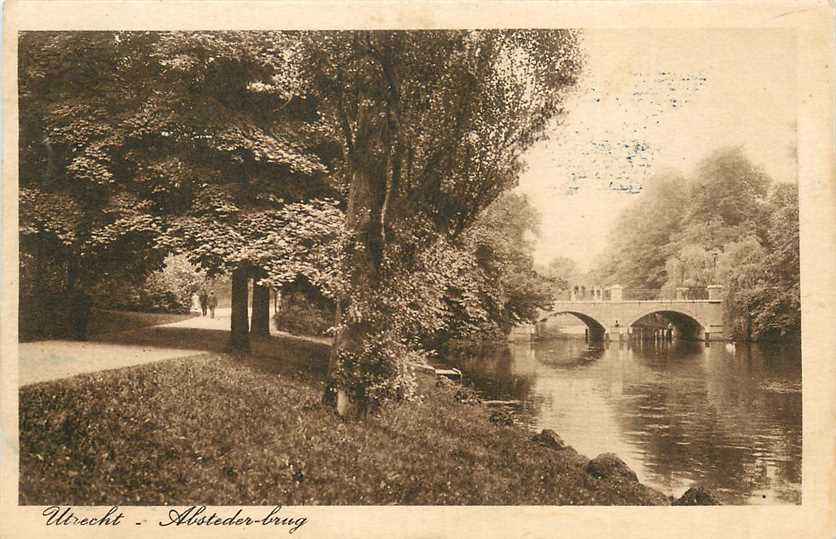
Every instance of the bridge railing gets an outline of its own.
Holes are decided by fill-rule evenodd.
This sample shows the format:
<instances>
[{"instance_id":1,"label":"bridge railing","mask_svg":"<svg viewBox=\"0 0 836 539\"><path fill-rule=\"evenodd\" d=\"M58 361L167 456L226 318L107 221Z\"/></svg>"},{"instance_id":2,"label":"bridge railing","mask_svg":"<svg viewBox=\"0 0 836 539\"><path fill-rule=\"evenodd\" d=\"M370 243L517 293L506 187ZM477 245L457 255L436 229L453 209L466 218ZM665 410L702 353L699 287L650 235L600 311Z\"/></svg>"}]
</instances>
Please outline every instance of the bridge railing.
<instances>
[{"instance_id":1,"label":"bridge railing","mask_svg":"<svg viewBox=\"0 0 836 539\"><path fill-rule=\"evenodd\" d=\"M624 300L675 300L679 299L690 300L700 300L709 298L707 287L682 287L678 289L674 288L654 289L630 288L624 288L622 296Z\"/></svg>"},{"instance_id":2,"label":"bridge railing","mask_svg":"<svg viewBox=\"0 0 836 539\"><path fill-rule=\"evenodd\" d=\"M641 288L622 288L621 293L621 301L682 300L704 300L709 299L708 287L679 287L677 288L649 289ZM569 290L563 291L555 296L555 301L612 301L612 292L610 288L596 287L591 289L573 291Z\"/></svg>"},{"instance_id":3,"label":"bridge railing","mask_svg":"<svg viewBox=\"0 0 836 539\"><path fill-rule=\"evenodd\" d=\"M686 299L701 300L705 299L705 300L709 299L709 292L707 287L690 287L687 292L687 296Z\"/></svg>"},{"instance_id":4,"label":"bridge railing","mask_svg":"<svg viewBox=\"0 0 836 539\"><path fill-rule=\"evenodd\" d=\"M560 290L554 293L553 297L555 301L572 301L572 294L571 290L565 289L567 290Z\"/></svg>"},{"instance_id":5,"label":"bridge railing","mask_svg":"<svg viewBox=\"0 0 836 539\"><path fill-rule=\"evenodd\" d=\"M668 297L667 290L663 289L624 288L622 298L625 300L649 300L670 299L674 299L675 295Z\"/></svg>"}]
</instances>

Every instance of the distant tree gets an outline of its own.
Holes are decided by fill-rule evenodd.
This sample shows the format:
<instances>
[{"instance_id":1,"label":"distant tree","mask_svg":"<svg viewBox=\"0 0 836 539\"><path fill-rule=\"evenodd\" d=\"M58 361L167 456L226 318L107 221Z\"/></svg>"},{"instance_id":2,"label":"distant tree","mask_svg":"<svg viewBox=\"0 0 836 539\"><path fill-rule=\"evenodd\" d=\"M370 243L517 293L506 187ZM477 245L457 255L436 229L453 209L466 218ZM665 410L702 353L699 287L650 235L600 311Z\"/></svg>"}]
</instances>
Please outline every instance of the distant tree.
<instances>
[{"instance_id":1,"label":"distant tree","mask_svg":"<svg viewBox=\"0 0 836 539\"><path fill-rule=\"evenodd\" d=\"M719 283L726 286L726 320L734 337L756 339L796 332L800 327L799 265L798 250L798 203L796 186L791 184L777 184L744 156L739 149L726 149L715 152L705 160L692 183L690 209L684 220L678 244L689 239L702 245L690 247L692 255L687 264L694 279L685 286L706 286L710 274L706 269L714 253L719 254L718 263L723 268ZM680 247L680 253L686 252L685 247Z\"/></svg>"},{"instance_id":2,"label":"distant tree","mask_svg":"<svg viewBox=\"0 0 836 539\"><path fill-rule=\"evenodd\" d=\"M647 191L622 213L611 230L607 252L597 262L591 273L597 281L607 284L619 284L626 287L660 289L668 279L665 269L666 260L678 251L674 239L681 230L682 209L687 206L688 192L687 180L676 173L664 173L649 179Z\"/></svg>"},{"instance_id":3,"label":"distant tree","mask_svg":"<svg viewBox=\"0 0 836 539\"><path fill-rule=\"evenodd\" d=\"M576 261L568 257L562 256L557 256L550 261L544 271L546 276L553 280L555 291L566 290L580 279L580 273Z\"/></svg>"},{"instance_id":4,"label":"distant tree","mask_svg":"<svg viewBox=\"0 0 836 539\"><path fill-rule=\"evenodd\" d=\"M680 247L685 244L700 244L709 249L722 247L726 243L754 234L762 234L765 229L767 214L767 194L772 181L763 170L756 166L745 156L740 148L725 148L713 152L699 164L696 175L688 182L688 202L679 233L675 237Z\"/></svg>"},{"instance_id":5,"label":"distant tree","mask_svg":"<svg viewBox=\"0 0 836 539\"><path fill-rule=\"evenodd\" d=\"M781 283L798 285L800 270L800 236L798 188L796 184L785 184L774 185L768 200L768 228L766 234L766 243L772 254L770 262L770 271L777 276Z\"/></svg>"},{"instance_id":6,"label":"distant tree","mask_svg":"<svg viewBox=\"0 0 836 539\"><path fill-rule=\"evenodd\" d=\"M754 307L754 290L760 281L767 253L758 238L751 236L738 241L727 244L718 260L718 268L719 280L726 287L724 304L725 318L729 326L726 331L737 338L751 339L753 335L752 326L752 311Z\"/></svg>"},{"instance_id":7,"label":"distant tree","mask_svg":"<svg viewBox=\"0 0 836 539\"><path fill-rule=\"evenodd\" d=\"M535 321L539 310L548 306L552 299L551 281L535 270L533 260L534 239L539 232L540 216L524 195L507 192L485 209L473 225L464 232L456 245L445 244L445 259L457 259L444 264L456 271L441 277L446 284L445 296L447 315L440 335L445 339L485 339L504 338L514 325Z\"/></svg>"},{"instance_id":8,"label":"distant tree","mask_svg":"<svg viewBox=\"0 0 836 539\"><path fill-rule=\"evenodd\" d=\"M99 307L122 309L146 312L189 312L192 302L192 297L205 283L205 274L189 262L184 255L170 255L165 259L162 269L149 274L144 281L138 284L123 280L108 279L100 281L91 287L90 292Z\"/></svg>"},{"instance_id":9,"label":"distant tree","mask_svg":"<svg viewBox=\"0 0 836 539\"><path fill-rule=\"evenodd\" d=\"M666 262L665 271L667 279L662 288L673 289L680 287L706 287L714 282L714 256L715 252L698 244L691 244L682 247L674 257L669 258Z\"/></svg>"},{"instance_id":10,"label":"distant tree","mask_svg":"<svg viewBox=\"0 0 836 539\"><path fill-rule=\"evenodd\" d=\"M533 262L534 240L539 233L540 216L524 194L506 193L489 206L466 233L466 243L475 255L478 266L485 276L486 285L483 293L493 295L490 306L491 318L506 335L514 325L535 321L539 310L547 307L552 299L552 291L546 278L536 272Z\"/></svg>"},{"instance_id":11,"label":"distant tree","mask_svg":"<svg viewBox=\"0 0 836 539\"><path fill-rule=\"evenodd\" d=\"M769 197L769 227L765 234L767 238L764 247L749 250L748 265L735 265L728 273L729 290L726 301L729 317L737 336L747 338L766 338L791 334L797 335L800 330L801 320L798 206L797 186L790 184L779 184L773 187Z\"/></svg>"}]
</instances>

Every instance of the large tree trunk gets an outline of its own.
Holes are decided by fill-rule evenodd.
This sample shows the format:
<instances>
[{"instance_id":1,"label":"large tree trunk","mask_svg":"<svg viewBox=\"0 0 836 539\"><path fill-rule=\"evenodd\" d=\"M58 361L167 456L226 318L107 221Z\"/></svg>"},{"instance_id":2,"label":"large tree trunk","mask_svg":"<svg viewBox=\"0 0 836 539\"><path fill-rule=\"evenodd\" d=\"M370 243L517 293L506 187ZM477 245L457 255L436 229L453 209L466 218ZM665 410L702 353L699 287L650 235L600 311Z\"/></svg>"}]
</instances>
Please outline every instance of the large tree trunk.
<instances>
[{"instance_id":1,"label":"large tree trunk","mask_svg":"<svg viewBox=\"0 0 836 539\"><path fill-rule=\"evenodd\" d=\"M66 270L66 289L68 293L72 292L75 289L78 282L79 268L78 260L75 256L70 256L67 261Z\"/></svg>"},{"instance_id":2,"label":"large tree trunk","mask_svg":"<svg viewBox=\"0 0 836 539\"><path fill-rule=\"evenodd\" d=\"M28 307L21 303L18 316L27 314L29 322L24 330L31 333L38 338L44 338L49 335L48 331L50 322L50 318L54 318L54 314L48 312L46 304L49 293L49 288L46 281L47 263L42 242L38 241L35 250L33 283L29 300L32 303Z\"/></svg>"},{"instance_id":3,"label":"large tree trunk","mask_svg":"<svg viewBox=\"0 0 836 539\"><path fill-rule=\"evenodd\" d=\"M241 351L249 351L248 310L248 284L249 278L247 268L243 267L239 267L232 272L231 315L230 338L229 345L232 350Z\"/></svg>"},{"instance_id":4,"label":"large tree trunk","mask_svg":"<svg viewBox=\"0 0 836 539\"><path fill-rule=\"evenodd\" d=\"M270 289L265 286L256 285L257 277L253 277L253 302L250 332L254 335L265 336L269 336L270 302Z\"/></svg>"},{"instance_id":5,"label":"large tree trunk","mask_svg":"<svg viewBox=\"0 0 836 539\"><path fill-rule=\"evenodd\" d=\"M346 220L354 235L355 244L350 254L350 277L352 295L373 312L367 314L377 315L374 305L376 295L375 290L379 283L385 240L382 214L385 197L385 175L378 175L359 164L355 167L350 192ZM365 417L368 411L368 402L352 398L348 391L335 380L334 374L340 364L339 353L344 352L355 352L359 350L365 338L373 328L367 320L346 322L342 316L348 307L351 299L338 303L335 325L341 329L335 336L329 361L328 380L323 398L324 402L334 405L339 416Z\"/></svg>"},{"instance_id":6,"label":"large tree trunk","mask_svg":"<svg viewBox=\"0 0 836 539\"><path fill-rule=\"evenodd\" d=\"M353 132L344 110L343 130L351 168L351 179L346 216L346 223L354 237L354 244L349 257L349 276L351 295L369 310L361 321L342 321L342 311L349 312L351 298L346 298L342 305L338 303L336 325L342 329L335 335L329 362L328 380L323 401L332 403L340 416L366 416L369 402L353 400L347 390L334 380L334 373L339 368L341 352L358 352L366 336L384 323L379 320L370 323L369 318L378 318L381 314L375 305L386 243L386 229L390 219L386 216L396 212L396 197L402 160L400 138L400 84L395 57L375 46L374 58L380 63L386 84L385 123L377 126L372 120L380 112L360 107ZM385 156L381 159L372 148L374 139L380 140L386 148ZM372 45L371 38L367 36L368 46Z\"/></svg>"},{"instance_id":7,"label":"large tree trunk","mask_svg":"<svg viewBox=\"0 0 836 539\"><path fill-rule=\"evenodd\" d=\"M77 258L72 257L68 260L67 267L67 292L66 296L68 301L66 319L69 325L68 330L72 338L79 340L86 340L89 318L91 311L92 304L91 299L79 283L80 269Z\"/></svg>"},{"instance_id":8,"label":"large tree trunk","mask_svg":"<svg viewBox=\"0 0 836 539\"><path fill-rule=\"evenodd\" d=\"M367 402L359 402L351 398L347 390L339 386L334 377L339 365L339 355L342 350L353 350L363 337L363 326L351 325L339 332L335 333L329 357L327 380L322 400L326 404L334 407L339 416L365 417L368 412ZM341 302L337 299L335 325L340 326L343 321Z\"/></svg>"}]
</instances>

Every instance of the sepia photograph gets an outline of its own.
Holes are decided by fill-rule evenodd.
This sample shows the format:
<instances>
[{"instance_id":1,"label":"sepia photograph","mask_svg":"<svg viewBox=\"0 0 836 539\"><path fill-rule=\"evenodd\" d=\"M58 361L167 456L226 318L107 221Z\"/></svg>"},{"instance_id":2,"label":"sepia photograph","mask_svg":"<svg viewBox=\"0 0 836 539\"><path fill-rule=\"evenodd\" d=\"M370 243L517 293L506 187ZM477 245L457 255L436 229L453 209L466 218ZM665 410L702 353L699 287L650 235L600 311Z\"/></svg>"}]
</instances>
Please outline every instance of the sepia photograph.
<instances>
[{"instance_id":1,"label":"sepia photograph","mask_svg":"<svg viewBox=\"0 0 836 539\"><path fill-rule=\"evenodd\" d=\"M800 42L793 28L636 28L560 27L366 28L343 29L207 30L20 30L14 34L16 57L17 142L16 235L17 498L10 503L33 507L45 526L86 524L78 507L101 506L93 521L114 527L133 506L165 506L159 526L262 524L305 535L306 506L801 506L804 482L807 347L802 370L802 309L810 299L802 293L799 139Z\"/></svg>"}]
</instances>

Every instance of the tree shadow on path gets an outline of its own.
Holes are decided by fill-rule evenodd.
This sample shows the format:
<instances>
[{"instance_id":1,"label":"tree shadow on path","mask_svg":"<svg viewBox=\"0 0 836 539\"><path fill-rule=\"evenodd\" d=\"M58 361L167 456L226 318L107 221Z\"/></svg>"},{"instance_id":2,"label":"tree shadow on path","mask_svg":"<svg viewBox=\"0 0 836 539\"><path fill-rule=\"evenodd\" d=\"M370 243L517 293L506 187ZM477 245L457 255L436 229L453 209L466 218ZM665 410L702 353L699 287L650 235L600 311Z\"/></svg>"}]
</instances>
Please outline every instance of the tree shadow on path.
<instances>
[{"instance_id":1,"label":"tree shadow on path","mask_svg":"<svg viewBox=\"0 0 836 539\"><path fill-rule=\"evenodd\" d=\"M155 326L97 337L97 342L138 346L148 346L190 350L202 350L208 352L237 354L229 349L229 330L203 329L191 327ZM280 359L282 364L288 364L308 371L317 378L323 377L326 372L330 345L304 337L281 334L267 337L250 336L250 353L239 353L241 357L265 359L269 361L253 361L254 366L271 371L270 360Z\"/></svg>"}]
</instances>

